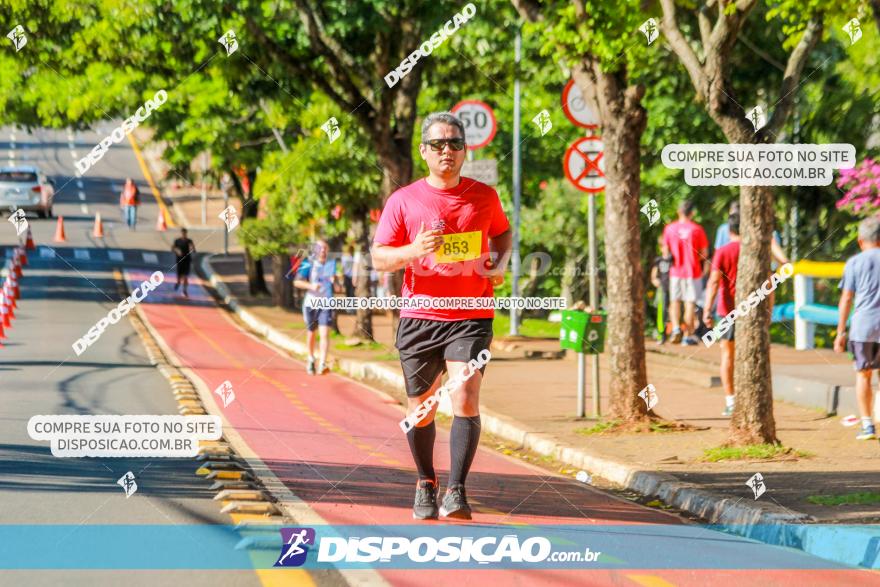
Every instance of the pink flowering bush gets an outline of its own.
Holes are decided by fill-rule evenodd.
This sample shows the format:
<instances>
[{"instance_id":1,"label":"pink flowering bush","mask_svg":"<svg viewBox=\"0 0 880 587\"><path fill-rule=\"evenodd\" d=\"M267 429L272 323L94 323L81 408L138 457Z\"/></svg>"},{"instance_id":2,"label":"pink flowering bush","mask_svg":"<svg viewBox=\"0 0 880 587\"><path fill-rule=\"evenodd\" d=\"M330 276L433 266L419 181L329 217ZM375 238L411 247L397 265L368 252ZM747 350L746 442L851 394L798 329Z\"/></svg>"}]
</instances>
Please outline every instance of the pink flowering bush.
<instances>
[{"instance_id":1,"label":"pink flowering bush","mask_svg":"<svg viewBox=\"0 0 880 587\"><path fill-rule=\"evenodd\" d=\"M865 158L862 163L851 169L841 169L839 178L837 182L838 187L847 190L843 198L836 203L837 209L845 209L861 217L868 217L880 211L880 163L870 158Z\"/></svg>"}]
</instances>

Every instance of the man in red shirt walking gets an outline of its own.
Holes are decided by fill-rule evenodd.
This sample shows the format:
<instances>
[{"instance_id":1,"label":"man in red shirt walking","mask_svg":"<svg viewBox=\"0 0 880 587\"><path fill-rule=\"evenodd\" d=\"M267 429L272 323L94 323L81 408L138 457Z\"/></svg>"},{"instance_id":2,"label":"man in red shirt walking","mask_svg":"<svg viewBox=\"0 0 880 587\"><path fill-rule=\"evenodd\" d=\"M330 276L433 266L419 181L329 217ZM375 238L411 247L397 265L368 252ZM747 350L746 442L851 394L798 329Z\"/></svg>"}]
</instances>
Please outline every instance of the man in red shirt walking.
<instances>
[{"instance_id":1,"label":"man in red shirt walking","mask_svg":"<svg viewBox=\"0 0 880 587\"><path fill-rule=\"evenodd\" d=\"M680 342L684 345L695 345L699 342L693 334L695 329L695 316L696 302L701 299L703 291L703 278L708 271L708 241L705 233L701 226L693 221L694 209L693 201L685 200L678 206L678 220L666 226L663 235L663 240L673 257L673 264L670 270L670 298L669 313L673 328L671 340L674 344ZM681 321L681 307L680 302L684 302L684 338L682 338Z\"/></svg>"},{"instance_id":2,"label":"man in red shirt walking","mask_svg":"<svg viewBox=\"0 0 880 587\"><path fill-rule=\"evenodd\" d=\"M429 169L428 176L396 191L387 201L378 224L371 253L376 271L394 271L406 267L402 295L403 299L456 297L473 298L493 298L493 285L501 285L511 246L510 226L494 188L460 175L465 156L465 130L460 120L449 112L429 114L423 122L419 150ZM450 436L451 469L446 493L439 511L437 502L438 480L433 463L436 405L406 433L419 476L413 511L415 519L435 519L440 515L452 518L472 519L464 485L478 445L480 433L479 392L485 366L468 376L463 376L468 364L491 345L494 310L450 308L434 309L402 309L396 342L406 383L409 415L438 389L443 371L452 379L465 381L450 391L454 415Z\"/></svg>"},{"instance_id":3,"label":"man in red shirt walking","mask_svg":"<svg viewBox=\"0 0 880 587\"><path fill-rule=\"evenodd\" d=\"M705 301L703 312L703 321L711 329L714 323L712 309L714 305L716 294L718 294L718 314L723 317L731 313L735 306L737 267L740 250L740 217L738 213L732 213L729 218L729 243L717 249L712 259L710 276L707 284ZM734 342L735 332L735 323L719 338L721 349L720 377L725 395L726 404L722 415L728 417L733 414L734 402L733 374L735 346Z\"/></svg>"}]
</instances>

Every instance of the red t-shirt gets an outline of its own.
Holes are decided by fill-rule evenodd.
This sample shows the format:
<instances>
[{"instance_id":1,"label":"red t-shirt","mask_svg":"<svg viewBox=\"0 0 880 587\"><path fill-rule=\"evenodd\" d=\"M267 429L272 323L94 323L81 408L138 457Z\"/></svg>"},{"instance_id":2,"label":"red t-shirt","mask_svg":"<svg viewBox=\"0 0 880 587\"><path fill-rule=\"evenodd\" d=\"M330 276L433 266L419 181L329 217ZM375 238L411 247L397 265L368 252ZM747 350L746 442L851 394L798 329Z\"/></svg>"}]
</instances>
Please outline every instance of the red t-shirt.
<instances>
[{"instance_id":1,"label":"red t-shirt","mask_svg":"<svg viewBox=\"0 0 880 587\"><path fill-rule=\"evenodd\" d=\"M494 297L493 288L488 278L477 271L489 257L488 239L498 236L509 229L509 223L496 192L492 187L469 178L462 177L458 187L444 190L435 188L422 179L396 191L389 198L382 212L374 238L374 243L398 247L414 242L422 222L427 230L433 228L441 230L443 235L462 235L446 239L450 247L444 246L437 252L411 262L405 269L402 297ZM463 309L401 309L401 317L446 321L455 321L495 317L492 309L469 310ZM438 262L438 253L448 259L455 257L474 257L454 262ZM471 244L479 243L479 252Z\"/></svg>"},{"instance_id":2,"label":"red t-shirt","mask_svg":"<svg viewBox=\"0 0 880 587\"><path fill-rule=\"evenodd\" d=\"M708 247L708 241L705 233L701 226L690 220L672 222L664 228L663 238L673 257L673 264L670 270L670 276L677 278L698 278L702 276L702 265L704 260L699 251Z\"/></svg>"},{"instance_id":3,"label":"red t-shirt","mask_svg":"<svg viewBox=\"0 0 880 587\"><path fill-rule=\"evenodd\" d=\"M719 315L724 316L730 313L735 307L735 287L737 272L737 267L740 250L740 241L735 241L727 244L716 250L711 263L712 271L718 271L721 273L719 285L718 298L718 311Z\"/></svg>"}]
</instances>

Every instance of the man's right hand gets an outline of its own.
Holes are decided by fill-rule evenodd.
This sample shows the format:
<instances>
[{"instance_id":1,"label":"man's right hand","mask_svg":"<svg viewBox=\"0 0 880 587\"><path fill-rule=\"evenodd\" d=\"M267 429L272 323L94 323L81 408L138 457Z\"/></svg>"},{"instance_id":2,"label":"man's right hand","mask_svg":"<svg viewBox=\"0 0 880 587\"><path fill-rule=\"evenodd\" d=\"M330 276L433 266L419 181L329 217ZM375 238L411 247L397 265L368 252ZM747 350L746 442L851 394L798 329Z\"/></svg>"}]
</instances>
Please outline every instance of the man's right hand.
<instances>
[{"instance_id":1,"label":"man's right hand","mask_svg":"<svg viewBox=\"0 0 880 587\"><path fill-rule=\"evenodd\" d=\"M841 331L835 338L833 346L835 352L841 353L845 352L846 348L847 338L847 334L845 331Z\"/></svg>"},{"instance_id":2,"label":"man's right hand","mask_svg":"<svg viewBox=\"0 0 880 587\"><path fill-rule=\"evenodd\" d=\"M712 315L712 311L709 309L705 309L703 313L703 321L705 325L709 328L713 328L714 324L714 320Z\"/></svg>"},{"instance_id":3,"label":"man's right hand","mask_svg":"<svg viewBox=\"0 0 880 587\"><path fill-rule=\"evenodd\" d=\"M421 222L418 234L411 245L413 251L417 258L421 258L438 250L443 245L443 238L440 230L425 230L424 222Z\"/></svg>"}]
</instances>

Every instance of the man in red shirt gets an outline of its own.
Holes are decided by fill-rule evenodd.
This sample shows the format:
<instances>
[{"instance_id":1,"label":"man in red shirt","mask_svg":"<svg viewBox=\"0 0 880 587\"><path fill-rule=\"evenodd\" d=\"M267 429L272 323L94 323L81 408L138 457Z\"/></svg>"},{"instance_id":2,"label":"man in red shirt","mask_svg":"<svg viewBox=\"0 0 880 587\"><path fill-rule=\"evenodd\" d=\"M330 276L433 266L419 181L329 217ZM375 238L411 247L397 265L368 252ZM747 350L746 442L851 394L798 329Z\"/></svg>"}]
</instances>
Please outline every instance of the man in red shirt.
<instances>
[{"instance_id":1,"label":"man in red shirt","mask_svg":"<svg viewBox=\"0 0 880 587\"><path fill-rule=\"evenodd\" d=\"M710 276L707 285L703 316L703 321L709 328L713 327L712 309L714 305L716 294L718 294L718 314L723 317L732 312L735 306L737 266L740 250L740 217L738 213L732 213L729 218L729 243L717 249L712 259ZM733 373L735 348L734 343L735 323L719 338L721 349L720 375L725 396L726 405L722 415L728 417L732 415L734 406Z\"/></svg>"},{"instance_id":2,"label":"man in red shirt","mask_svg":"<svg viewBox=\"0 0 880 587\"><path fill-rule=\"evenodd\" d=\"M376 271L394 271L405 267L402 298L432 298L450 297L493 298L493 286L502 284L511 245L510 226L494 188L460 175L465 156L465 130L460 120L449 112L429 114L423 122L419 149L430 175L396 191L387 201L378 224L371 253ZM491 346L494 309L402 309L396 341L406 382L409 415L438 389L443 371L448 371L451 380L466 379L459 387L449 390L454 412L450 441L451 469L446 493L438 513L437 498L438 480L433 463L436 406L406 434L419 475L413 512L415 519L436 519L439 515L461 519L472 519L464 487L478 444L480 435L479 392L485 366L468 377L462 377L469 362Z\"/></svg>"},{"instance_id":3,"label":"man in red shirt","mask_svg":"<svg viewBox=\"0 0 880 587\"><path fill-rule=\"evenodd\" d=\"M670 298L669 313L673 328L671 340L673 344L680 342L684 345L695 345L699 342L693 335L695 328L695 313L696 303L701 299L703 291L703 278L708 271L708 241L705 233L701 226L693 221L694 207L692 201L686 200L678 206L678 220L666 226L663 235L663 240L673 257L673 264L670 270ZM681 321L681 307L679 302L684 302L684 338L682 338Z\"/></svg>"}]
</instances>

